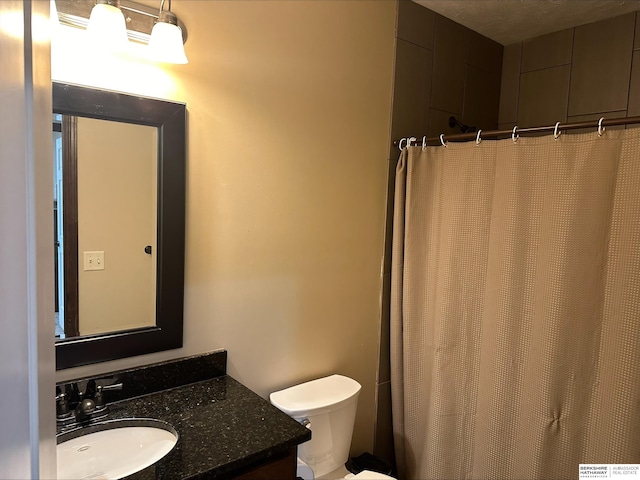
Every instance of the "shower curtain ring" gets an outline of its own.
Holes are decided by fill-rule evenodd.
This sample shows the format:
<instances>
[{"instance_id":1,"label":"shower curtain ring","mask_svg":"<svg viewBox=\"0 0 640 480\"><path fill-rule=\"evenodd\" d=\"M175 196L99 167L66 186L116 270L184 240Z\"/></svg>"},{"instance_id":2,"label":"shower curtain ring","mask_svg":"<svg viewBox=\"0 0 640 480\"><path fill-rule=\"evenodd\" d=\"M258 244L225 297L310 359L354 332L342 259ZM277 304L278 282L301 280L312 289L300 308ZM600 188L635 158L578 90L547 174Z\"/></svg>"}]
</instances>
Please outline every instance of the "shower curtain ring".
<instances>
[{"instance_id":1,"label":"shower curtain ring","mask_svg":"<svg viewBox=\"0 0 640 480\"><path fill-rule=\"evenodd\" d=\"M604 117L601 117L599 120L598 124L598 128L597 132L599 137L601 137L603 134L605 130L605 128L602 124Z\"/></svg>"},{"instance_id":2,"label":"shower curtain ring","mask_svg":"<svg viewBox=\"0 0 640 480\"><path fill-rule=\"evenodd\" d=\"M480 136L482 129L478 130L476 138L476 145L478 145L480 144L482 140Z\"/></svg>"},{"instance_id":3,"label":"shower curtain ring","mask_svg":"<svg viewBox=\"0 0 640 480\"><path fill-rule=\"evenodd\" d=\"M554 139L557 141L561 133L558 128L559 128L560 122L557 122L554 129Z\"/></svg>"},{"instance_id":4,"label":"shower curtain ring","mask_svg":"<svg viewBox=\"0 0 640 480\"><path fill-rule=\"evenodd\" d=\"M516 133L518 127L516 126L518 125L514 126L512 133L512 139L514 144L518 141L519 137Z\"/></svg>"},{"instance_id":5,"label":"shower curtain ring","mask_svg":"<svg viewBox=\"0 0 640 480\"><path fill-rule=\"evenodd\" d=\"M422 150L424 151L426 148L427 144L426 140L426 136L423 136L422 145Z\"/></svg>"},{"instance_id":6,"label":"shower curtain ring","mask_svg":"<svg viewBox=\"0 0 640 480\"><path fill-rule=\"evenodd\" d=\"M448 146L444 139L444 134L440 134L440 138L439 136L442 145L445 147L447 147Z\"/></svg>"},{"instance_id":7,"label":"shower curtain ring","mask_svg":"<svg viewBox=\"0 0 640 480\"><path fill-rule=\"evenodd\" d=\"M401 152L403 149L402 142L405 141L406 143L407 139L405 138L401 138L398 144L398 147Z\"/></svg>"}]
</instances>

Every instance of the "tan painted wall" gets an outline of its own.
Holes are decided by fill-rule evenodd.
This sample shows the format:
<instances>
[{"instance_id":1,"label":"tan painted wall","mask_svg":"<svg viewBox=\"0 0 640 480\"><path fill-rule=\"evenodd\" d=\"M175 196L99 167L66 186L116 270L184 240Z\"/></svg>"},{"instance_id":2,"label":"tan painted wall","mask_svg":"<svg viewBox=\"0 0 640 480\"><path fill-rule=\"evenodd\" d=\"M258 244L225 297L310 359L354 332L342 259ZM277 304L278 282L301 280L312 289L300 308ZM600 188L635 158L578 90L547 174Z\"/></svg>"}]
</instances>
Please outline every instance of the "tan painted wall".
<instances>
[{"instance_id":1,"label":"tan painted wall","mask_svg":"<svg viewBox=\"0 0 640 480\"><path fill-rule=\"evenodd\" d=\"M186 46L189 65L160 67L142 63L112 64L86 55L81 63L69 55L71 48L54 49L53 77L57 79L184 101L188 111L187 210L184 349L58 372L58 380L223 348L229 350L229 373L261 395L309 379L336 372L353 377L363 384L352 451L371 451L373 443L375 386L380 312L381 273L394 42L395 4L394 0L328 1L184 1L173 2L173 10L188 27L189 37Z\"/></svg>"},{"instance_id":2,"label":"tan painted wall","mask_svg":"<svg viewBox=\"0 0 640 480\"><path fill-rule=\"evenodd\" d=\"M155 325L156 199L157 128L149 126L129 124L78 117L78 238L79 326L81 335L115 331ZM84 271L84 251L105 251L105 270ZM143 252L146 245L152 245L152 255Z\"/></svg>"}]
</instances>

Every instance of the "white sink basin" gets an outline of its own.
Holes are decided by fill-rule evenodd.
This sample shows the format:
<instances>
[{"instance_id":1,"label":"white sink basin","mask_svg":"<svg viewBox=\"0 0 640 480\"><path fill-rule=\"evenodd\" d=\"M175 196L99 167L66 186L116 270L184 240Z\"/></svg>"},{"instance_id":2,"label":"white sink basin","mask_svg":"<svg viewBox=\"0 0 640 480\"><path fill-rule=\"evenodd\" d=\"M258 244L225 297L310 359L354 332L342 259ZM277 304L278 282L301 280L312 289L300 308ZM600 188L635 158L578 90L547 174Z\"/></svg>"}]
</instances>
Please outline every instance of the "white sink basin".
<instances>
[{"instance_id":1,"label":"white sink basin","mask_svg":"<svg viewBox=\"0 0 640 480\"><path fill-rule=\"evenodd\" d=\"M57 447L57 476L58 480L101 479L119 479L139 471L153 464L170 452L176 444L178 436L174 429L167 423L148 419L127 419L106 422L63 434Z\"/></svg>"}]
</instances>

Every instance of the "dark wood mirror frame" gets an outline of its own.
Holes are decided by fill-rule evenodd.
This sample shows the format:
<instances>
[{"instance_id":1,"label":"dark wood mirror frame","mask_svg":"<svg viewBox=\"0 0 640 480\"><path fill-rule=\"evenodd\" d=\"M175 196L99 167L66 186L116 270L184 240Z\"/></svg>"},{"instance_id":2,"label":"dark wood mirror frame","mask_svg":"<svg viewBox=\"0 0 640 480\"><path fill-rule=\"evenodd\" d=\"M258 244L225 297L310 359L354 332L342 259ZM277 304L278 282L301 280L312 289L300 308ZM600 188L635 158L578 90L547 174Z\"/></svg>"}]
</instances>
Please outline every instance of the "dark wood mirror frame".
<instances>
[{"instance_id":1,"label":"dark wood mirror frame","mask_svg":"<svg viewBox=\"0 0 640 480\"><path fill-rule=\"evenodd\" d=\"M182 104L121 93L53 82L53 113L153 126L158 128L157 265L156 278L156 325L152 327L79 337L74 337L56 342L56 366L57 370L183 347L184 261L185 238L186 106Z\"/></svg>"}]
</instances>

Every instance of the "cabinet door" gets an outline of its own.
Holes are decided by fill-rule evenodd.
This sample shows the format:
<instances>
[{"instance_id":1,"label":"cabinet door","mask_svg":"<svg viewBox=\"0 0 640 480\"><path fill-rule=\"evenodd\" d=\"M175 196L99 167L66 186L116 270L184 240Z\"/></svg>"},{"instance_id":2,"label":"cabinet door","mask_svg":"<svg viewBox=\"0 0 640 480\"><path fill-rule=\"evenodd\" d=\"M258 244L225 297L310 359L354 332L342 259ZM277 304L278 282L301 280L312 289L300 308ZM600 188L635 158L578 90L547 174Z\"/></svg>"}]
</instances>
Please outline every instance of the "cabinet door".
<instances>
[{"instance_id":1,"label":"cabinet door","mask_svg":"<svg viewBox=\"0 0 640 480\"><path fill-rule=\"evenodd\" d=\"M285 454L276 458L269 462L249 470L244 473L234 477L235 480L296 480L296 470L297 466L296 455L297 450L294 446Z\"/></svg>"}]
</instances>

